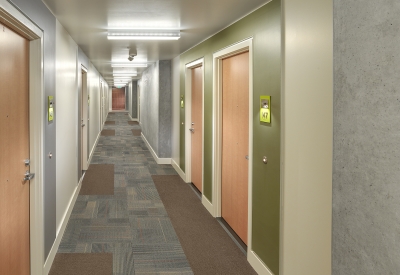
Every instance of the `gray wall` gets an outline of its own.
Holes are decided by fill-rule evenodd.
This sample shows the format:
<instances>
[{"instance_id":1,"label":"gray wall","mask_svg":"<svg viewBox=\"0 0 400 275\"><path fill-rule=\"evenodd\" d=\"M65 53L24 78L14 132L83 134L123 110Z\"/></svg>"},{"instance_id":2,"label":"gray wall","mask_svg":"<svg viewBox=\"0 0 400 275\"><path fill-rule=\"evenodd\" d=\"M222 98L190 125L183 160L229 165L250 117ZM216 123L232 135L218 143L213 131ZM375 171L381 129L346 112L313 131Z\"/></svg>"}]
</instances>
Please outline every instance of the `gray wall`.
<instances>
[{"instance_id":1,"label":"gray wall","mask_svg":"<svg viewBox=\"0 0 400 275\"><path fill-rule=\"evenodd\" d=\"M129 95L129 86L125 86L125 110L128 110L129 112L129 104L130 100Z\"/></svg>"},{"instance_id":2,"label":"gray wall","mask_svg":"<svg viewBox=\"0 0 400 275\"><path fill-rule=\"evenodd\" d=\"M400 218L400 181L400 57L399 53L400 35L400 6L398 1L353 1L335 0L334 5L334 145L333 168L333 221L332 274L399 274L400 268L399 230Z\"/></svg>"},{"instance_id":3,"label":"gray wall","mask_svg":"<svg viewBox=\"0 0 400 275\"><path fill-rule=\"evenodd\" d=\"M171 74L171 61L158 61L147 68L146 72L143 72L142 77L139 81L139 85L141 90L140 102L141 104L140 115L140 119L142 127L142 132L159 158L171 158Z\"/></svg>"},{"instance_id":4,"label":"gray wall","mask_svg":"<svg viewBox=\"0 0 400 275\"><path fill-rule=\"evenodd\" d=\"M138 117L138 113L137 115L138 110L137 101L137 81L132 81L132 89L131 110L131 116L133 119L137 119Z\"/></svg>"},{"instance_id":5,"label":"gray wall","mask_svg":"<svg viewBox=\"0 0 400 275\"><path fill-rule=\"evenodd\" d=\"M171 60L165 61L159 61L159 145L158 156L161 158L171 158L171 135L172 119L172 115L171 88L172 90L171 81Z\"/></svg>"},{"instance_id":6,"label":"gray wall","mask_svg":"<svg viewBox=\"0 0 400 275\"><path fill-rule=\"evenodd\" d=\"M44 81L45 105L47 107L47 96L54 96L55 108L55 114L53 123L47 122L47 111L44 118L45 122L44 145L44 151L43 153L46 157L50 151L54 156L50 159L47 157L44 158L44 241L45 257L46 259L56 237L56 162L57 158L56 149L56 133L57 111L57 99L55 96L55 54L56 26L56 19L43 3L41 0L12 0L11 2L15 5L33 21L36 25L44 31Z\"/></svg>"},{"instance_id":7,"label":"gray wall","mask_svg":"<svg viewBox=\"0 0 400 275\"><path fill-rule=\"evenodd\" d=\"M141 105L141 115L140 113L142 128L142 132L156 153L158 152L158 129L159 123L158 119L159 101L159 83L158 72L159 74L158 61L152 65L148 67L146 71L143 72L141 80L138 82L141 87L141 99L140 97Z\"/></svg>"}]
</instances>

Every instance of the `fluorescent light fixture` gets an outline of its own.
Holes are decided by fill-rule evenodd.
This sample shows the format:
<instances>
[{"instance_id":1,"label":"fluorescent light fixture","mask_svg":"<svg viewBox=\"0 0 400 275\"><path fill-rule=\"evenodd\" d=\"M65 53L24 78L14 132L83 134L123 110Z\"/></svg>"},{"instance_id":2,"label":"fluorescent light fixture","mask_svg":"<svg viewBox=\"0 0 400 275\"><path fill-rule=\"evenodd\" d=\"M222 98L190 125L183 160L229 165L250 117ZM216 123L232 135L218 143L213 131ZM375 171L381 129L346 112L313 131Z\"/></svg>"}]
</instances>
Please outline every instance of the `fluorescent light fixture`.
<instances>
[{"instance_id":1,"label":"fluorescent light fixture","mask_svg":"<svg viewBox=\"0 0 400 275\"><path fill-rule=\"evenodd\" d=\"M113 73L113 76L116 77L122 77L124 76L128 77L137 76L137 73Z\"/></svg>"},{"instance_id":2,"label":"fluorescent light fixture","mask_svg":"<svg viewBox=\"0 0 400 275\"><path fill-rule=\"evenodd\" d=\"M180 37L180 31L174 30L120 30L122 31L115 30L109 31L107 38L110 40L178 40Z\"/></svg>"},{"instance_id":3,"label":"fluorescent light fixture","mask_svg":"<svg viewBox=\"0 0 400 275\"><path fill-rule=\"evenodd\" d=\"M143 67L143 68L147 67L147 64L133 63L117 63L110 65L115 68L120 68L137 67Z\"/></svg>"}]
</instances>

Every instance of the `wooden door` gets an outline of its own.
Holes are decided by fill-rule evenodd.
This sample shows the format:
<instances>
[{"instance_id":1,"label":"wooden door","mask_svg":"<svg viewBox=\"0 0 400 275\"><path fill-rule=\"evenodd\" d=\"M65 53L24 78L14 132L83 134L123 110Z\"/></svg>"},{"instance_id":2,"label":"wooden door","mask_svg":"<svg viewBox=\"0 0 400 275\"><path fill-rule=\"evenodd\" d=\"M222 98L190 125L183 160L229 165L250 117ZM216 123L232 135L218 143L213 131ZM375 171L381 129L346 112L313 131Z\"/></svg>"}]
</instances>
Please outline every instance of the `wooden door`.
<instances>
[{"instance_id":1,"label":"wooden door","mask_svg":"<svg viewBox=\"0 0 400 275\"><path fill-rule=\"evenodd\" d=\"M0 23L0 142L0 274L30 274L30 238L29 181L23 181L25 172L29 170L29 166L25 166L24 160L29 158L29 42Z\"/></svg>"},{"instance_id":2,"label":"wooden door","mask_svg":"<svg viewBox=\"0 0 400 275\"><path fill-rule=\"evenodd\" d=\"M192 107L191 113L192 123L191 128L193 129L191 135L191 180L192 182L201 193L202 191L202 168L203 164L202 155L202 126L203 114L202 107L203 95L202 97L203 89L203 71L202 66L191 69L191 74L192 90L191 109Z\"/></svg>"},{"instance_id":3,"label":"wooden door","mask_svg":"<svg viewBox=\"0 0 400 275\"><path fill-rule=\"evenodd\" d=\"M249 53L245 52L222 60L222 181L221 183L222 193L221 197L222 217L231 227L243 241L247 245L248 207L248 161L246 157L249 153L249 91Z\"/></svg>"},{"instance_id":4,"label":"wooden door","mask_svg":"<svg viewBox=\"0 0 400 275\"><path fill-rule=\"evenodd\" d=\"M125 110L125 89L123 88L113 88L112 91L112 109L115 110Z\"/></svg>"}]
</instances>

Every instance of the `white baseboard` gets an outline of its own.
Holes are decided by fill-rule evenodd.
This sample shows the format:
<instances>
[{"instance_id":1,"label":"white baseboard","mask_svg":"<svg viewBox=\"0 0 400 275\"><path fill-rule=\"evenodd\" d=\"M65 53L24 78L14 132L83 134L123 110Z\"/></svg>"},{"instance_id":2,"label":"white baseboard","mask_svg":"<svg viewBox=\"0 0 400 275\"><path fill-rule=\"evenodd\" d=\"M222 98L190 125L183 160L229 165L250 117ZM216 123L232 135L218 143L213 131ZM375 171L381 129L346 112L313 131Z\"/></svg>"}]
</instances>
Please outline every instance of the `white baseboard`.
<instances>
[{"instance_id":1,"label":"white baseboard","mask_svg":"<svg viewBox=\"0 0 400 275\"><path fill-rule=\"evenodd\" d=\"M172 159L171 160L171 164L176 171L183 180L184 181L187 183L186 179L186 175L185 174L181 169L177 163Z\"/></svg>"},{"instance_id":2,"label":"white baseboard","mask_svg":"<svg viewBox=\"0 0 400 275\"><path fill-rule=\"evenodd\" d=\"M250 264L259 275L274 275L270 270L264 263L257 255L254 251L248 251L247 254L247 259Z\"/></svg>"},{"instance_id":3,"label":"white baseboard","mask_svg":"<svg viewBox=\"0 0 400 275\"><path fill-rule=\"evenodd\" d=\"M68 208L62 221L59 231L51 249L43 267L44 274L46 275L48 274L50 270L57 252L60 244L67 225L74 206L80 191L83 178L83 175L80 180L69 203Z\"/></svg>"},{"instance_id":4,"label":"white baseboard","mask_svg":"<svg viewBox=\"0 0 400 275\"><path fill-rule=\"evenodd\" d=\"M142 138L149 150L153 156L153 157L157 163L158 164L171 164L171 158L159 158L147 140L143 134L143 132L142 131L141 136Z\"/></svg>"},{"instance_id":5,"label":"white baseboard","mask_svg":"<svg viewBox=\"0 0 400 275\"><path fill-rule=\"evenodd\" d=\"M136 117L135 119L131 117L131 115L129 112L128 114L131 121L134 121L138 122L138 120Z\"/></svg>"},{"instance_id":6,"label":"white baseboard","mask_svg":"<svg viewBox=\"0 0 400 275\"><path fill-rule=\"evenodd\" d=\"M101 135L101 133L100 131L97 137L94 145L90 153L88 161L88 168L90 164L95 150L97 146L99 139Z\"/></svg>"},{"instance_id":7,"label":"white baseboard","mask_svg":"<svg viewBox=\"0 0 400 275\"><path fill-rule=\"evenodd\" d=\"M203 205L210 214L214 217L215 217L214 210L214 208L211 202L203 195L202 196L202 203Z\"/></svg>"}]
</instances>

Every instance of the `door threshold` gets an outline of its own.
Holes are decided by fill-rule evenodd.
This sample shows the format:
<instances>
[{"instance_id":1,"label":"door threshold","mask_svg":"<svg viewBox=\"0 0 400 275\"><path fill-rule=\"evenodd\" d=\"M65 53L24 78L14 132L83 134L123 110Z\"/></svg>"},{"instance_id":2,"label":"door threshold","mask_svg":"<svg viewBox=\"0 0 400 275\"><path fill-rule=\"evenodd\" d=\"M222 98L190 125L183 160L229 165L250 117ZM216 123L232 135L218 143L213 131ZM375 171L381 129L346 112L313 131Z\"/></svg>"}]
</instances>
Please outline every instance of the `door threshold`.
<instances>
[{"instance_id":1,"label":"door threshold","mask_svg":"<svg viewBox=\"0 0 400 275\"><path fill-rule=\"evenodd\" d=\"M247 246L240 238L236 233L222 217L216 217L217 221L219 222L222 227L227 233L238 247L244 254L247 258Z\"/></svg>"}]
</instances>

